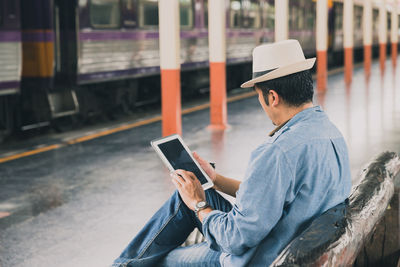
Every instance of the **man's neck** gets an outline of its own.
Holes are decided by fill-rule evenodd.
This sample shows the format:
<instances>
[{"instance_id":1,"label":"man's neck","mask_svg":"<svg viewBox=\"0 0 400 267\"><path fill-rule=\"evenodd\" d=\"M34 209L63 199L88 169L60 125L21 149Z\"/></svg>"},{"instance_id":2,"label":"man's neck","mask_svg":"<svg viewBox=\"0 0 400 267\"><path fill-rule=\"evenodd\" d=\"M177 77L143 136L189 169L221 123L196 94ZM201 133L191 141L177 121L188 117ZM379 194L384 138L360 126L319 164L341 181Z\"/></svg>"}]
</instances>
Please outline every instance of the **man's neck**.
<instances>
[{"instance_id":1,"label":"man's neck","mask_svg":"<svg viewBox=\"0 0 400 267\"><path fill-rule=\"evenodd\" d=\"M285 123L295 116L295 115L304 110L309 108L313 107L313 106L312 102L308 102L298 107L286 107L278 118L276 119L275 124L278 126L283 125L281 124Z\"/></svg>"}]
</instances>

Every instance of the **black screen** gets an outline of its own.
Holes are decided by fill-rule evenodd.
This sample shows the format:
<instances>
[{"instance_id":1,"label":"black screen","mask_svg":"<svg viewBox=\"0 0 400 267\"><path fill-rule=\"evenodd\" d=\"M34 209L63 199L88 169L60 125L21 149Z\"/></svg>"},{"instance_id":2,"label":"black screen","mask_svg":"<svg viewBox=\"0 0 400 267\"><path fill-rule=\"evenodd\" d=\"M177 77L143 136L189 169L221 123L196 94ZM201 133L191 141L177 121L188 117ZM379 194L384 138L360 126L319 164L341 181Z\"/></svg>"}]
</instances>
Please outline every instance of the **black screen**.
<instances>
[{"instance_id":1,"label":"black screen","mask_svg":"<svg viewBox=\"0 0 400 267\"><path fill-rule=\"evenodd\" d=\"M181 143L178 139L176 139L157 145L175 170L182 169L194 173L201 183L204 184L208 182L200 170L194 162Z\"/></svg>"}]
</instances>

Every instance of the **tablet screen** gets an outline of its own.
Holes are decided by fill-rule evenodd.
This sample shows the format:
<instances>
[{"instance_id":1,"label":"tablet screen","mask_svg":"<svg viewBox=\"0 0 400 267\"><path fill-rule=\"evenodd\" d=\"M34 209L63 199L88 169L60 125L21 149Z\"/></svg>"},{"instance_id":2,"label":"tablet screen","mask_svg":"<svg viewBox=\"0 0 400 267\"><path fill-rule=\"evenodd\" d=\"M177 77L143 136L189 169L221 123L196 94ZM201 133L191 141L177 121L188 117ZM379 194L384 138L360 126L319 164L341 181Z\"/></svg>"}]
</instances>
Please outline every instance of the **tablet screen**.
<instances>
[{"instance_id":1,"label":"tablet screen","mask_svg":"<svg viewBox=\"0 0 400 267\"><path fill-rule=\"evenodd\" d=\"M208 182L207 180L192 159L181 143L178 139L174 139L164 143L158 144L159 149L160 149L175 170L182 169L194 173L201 183L204 184Z\"/></svg>"}]
</instances>

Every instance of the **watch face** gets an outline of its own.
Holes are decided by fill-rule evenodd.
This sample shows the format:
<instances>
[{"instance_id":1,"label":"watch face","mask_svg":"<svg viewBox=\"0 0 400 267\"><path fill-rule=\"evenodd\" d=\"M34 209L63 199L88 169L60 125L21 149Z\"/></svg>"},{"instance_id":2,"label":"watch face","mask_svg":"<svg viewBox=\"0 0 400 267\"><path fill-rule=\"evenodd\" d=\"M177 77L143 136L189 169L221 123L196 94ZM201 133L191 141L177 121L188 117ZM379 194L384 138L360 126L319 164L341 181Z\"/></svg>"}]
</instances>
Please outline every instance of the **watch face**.
<instances>
[{"instance_id":1,"label":"watch face","mask_svg":"<svg viewBox=\"0 0 400 267\"><path fill-rule=\"evenodd\" d=\"M204 208L202 207L206 206L206 202L204 201L200 201L202 202L198 202L196 205L197 208Z\"/></svg>"}]
</instances>

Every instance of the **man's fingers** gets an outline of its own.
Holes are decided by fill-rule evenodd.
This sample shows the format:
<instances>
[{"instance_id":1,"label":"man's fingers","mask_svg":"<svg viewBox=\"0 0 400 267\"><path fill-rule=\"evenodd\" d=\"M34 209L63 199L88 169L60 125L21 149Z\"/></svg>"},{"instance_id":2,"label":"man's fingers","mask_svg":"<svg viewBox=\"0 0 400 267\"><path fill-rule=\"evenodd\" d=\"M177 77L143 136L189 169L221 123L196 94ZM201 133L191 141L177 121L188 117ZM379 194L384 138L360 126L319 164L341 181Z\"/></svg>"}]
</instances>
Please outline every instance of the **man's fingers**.
<instances>
[{"instance_id":1,"label":"man's fingers","mask_svg":"<svg viewBox=\"0 0 400 267\"><path fill-rule=\"evenodd\" d=\"M182 187L181 186L179 182L178 183L174 177L171 179L171 180L174 185L178 188Z\"/></svg>"},{"instance_id":2,"label":"man's fingers","mask_svg":"<svg viewBox=\"0 0 400 267\"><path fill-rule=\"evenodd\" d=\"M187 174L193 181L197 180L197 178L195 174L191 172L188 171Z\"/></svg>"},{"instance_id":3,"label":"man's fingers","mask_svg":"<svg viewBox=\"0 0 400 267\"><path fill-rule=\"evenodd\" d=\"M187 181L191 179L192 179L190 172L184 170L178 169L177 171L176 169L176 174L181 176L185 181Z\"/></svg>"},{"instance_id":4,"label":"man's fingers","mask_svg":"<svg viewBox=\"0 0 400 267\"><path fill-rule=\"evenodd\" d=\"M197 153L198 152L193 152L193 155L196 160L200 163L204 163L206 161L202 159Z\"/></svg>"},{"instance_id":5,"label":"man's fingers","mask_svg":"<svg viewBox=\"0 0 400 267\"><path fill-rule=\"evenodd\" d=\"M179 170L176 171L176 173L182 176L185 180L186 181L192 180L193 181L197 179L195 174L189 171L187 171L179 169Z\"/></svg>"},{"instance_id":6,"label":"man's fingers","mask_svg":"<svg viewBox=\"0 0 400 267\"><path fill-rule=\"evenodd\" d=\"M176 181L181 187L185 182L185 180L182 176L172 172L171 175L173 180Z\"/></svg>"}]
</instances>

